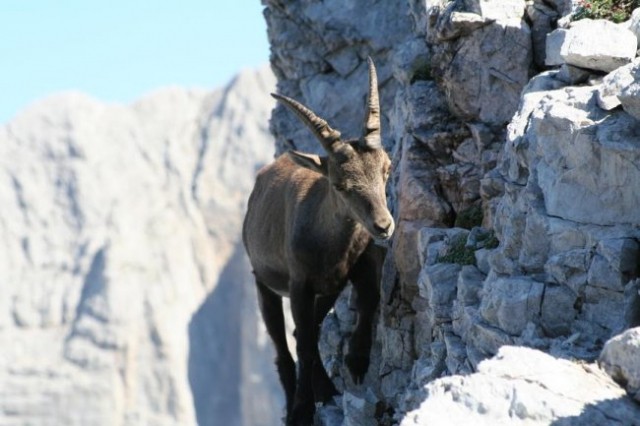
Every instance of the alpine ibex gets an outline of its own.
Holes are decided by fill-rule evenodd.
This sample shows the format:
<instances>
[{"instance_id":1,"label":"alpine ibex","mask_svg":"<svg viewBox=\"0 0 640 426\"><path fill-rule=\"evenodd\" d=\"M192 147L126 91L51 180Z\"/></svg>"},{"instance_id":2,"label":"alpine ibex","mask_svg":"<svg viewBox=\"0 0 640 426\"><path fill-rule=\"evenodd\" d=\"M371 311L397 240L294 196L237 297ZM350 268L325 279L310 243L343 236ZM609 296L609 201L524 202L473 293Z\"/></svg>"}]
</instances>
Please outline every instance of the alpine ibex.
<instances>
[{"instance_id":1,"label":"alpine ibex","mask_svg":"<svg viewBox=\"0 0 640 426\"><path fill-rule=\"evenodd\" d=\"M299 102L281 95L272 95L293 111L320 141L327 155L319 156L290 151L259 172L250 198L243 228L243 241L254 271L262 315L277 352L276 364L286 397L287 425L311 424L315 408L314 401L325 402L337 393L321 362L317 345L320 324L349 280L353 283L358 313L357 323L344 360L355 382L362 382L369 365L369 356L372 340L372 321L379 298L380 263L385 251L374 244L374 240L388 240L394 231L394 222L386 203L385 185L390 171L390 160L381 143L380 111L376 72L373 62L369 57L369 75L370 85L362 139L342 141L340 133ZM299 368L297 379L294 361L287 347L281 296L290 296L294 322Z\"/></svg>"}]
</instances>

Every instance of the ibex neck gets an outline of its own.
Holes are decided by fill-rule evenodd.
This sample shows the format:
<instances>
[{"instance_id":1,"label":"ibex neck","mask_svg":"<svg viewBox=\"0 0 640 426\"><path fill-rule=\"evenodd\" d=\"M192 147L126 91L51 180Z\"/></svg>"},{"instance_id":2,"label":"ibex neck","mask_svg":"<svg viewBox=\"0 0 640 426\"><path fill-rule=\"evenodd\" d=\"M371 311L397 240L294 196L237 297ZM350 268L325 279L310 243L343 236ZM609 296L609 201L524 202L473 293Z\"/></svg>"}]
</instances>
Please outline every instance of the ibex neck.
<instances>
[{"instance_id":1,"label":"ibex neck","mask_svg":"<svg viewBox=\"0 0 640 426\"><path fill-rule=\"evenodd\" d=\"M329 182L327 185L327 191L324 216L328 219L334 222L335 226L340 228L345 227L351 228L358 225L358 223L351 213L346 203L335 189L334 190Z\"/></svg>"}]
</instances>

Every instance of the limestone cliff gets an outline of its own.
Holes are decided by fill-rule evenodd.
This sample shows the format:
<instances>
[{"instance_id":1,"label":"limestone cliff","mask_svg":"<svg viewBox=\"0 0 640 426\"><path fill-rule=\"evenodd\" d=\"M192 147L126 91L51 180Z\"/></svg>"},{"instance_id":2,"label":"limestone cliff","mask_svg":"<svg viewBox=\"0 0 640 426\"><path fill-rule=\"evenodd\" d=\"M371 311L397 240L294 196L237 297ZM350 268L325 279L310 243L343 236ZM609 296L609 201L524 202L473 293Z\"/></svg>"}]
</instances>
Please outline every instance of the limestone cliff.
<instances>
[{"instance_id":1,"label":"limestone cliff","mask_svg":"<svg viewBox=\"0 0 640 426\"><path fill-rule=\"evenodd\" d=\"M210 425L271 425L279 422L281 399L272 366L271 348L258 317L252 284L239 239L243 211L256 168L273 158L273 142L267 127L275 81L269 69L242 72L222 90L200 91L171 88L159 90L130 105L105 104L79 93L66 93L38 101L0 129L0 336L0 424L5 425Z\"/></svg>"},{"instance_id":2,"label":"limestone cliff","mask_svg":"<svg viewBox=\"0 0 640 426\"><path fill-rule=\"evenodd\" d=\"M578 368L575 385L605 381L609 394L587 394L574 410L547 410L524 397L529 391L514 382L497 391L512 404L492 407L477 394L475 400L456 396L494 391L482 384L482 377L444 379L440 377L478 372L493 377L526 377L529 373L518 370L517 359L561 372L565 364L534 351L496 358L505 365L482 363L508 345L527 346L563 358L595 361L608 338L640 323L638 218L636 214L640 144L638 139L637 62L632 62L637 44L632 32L638 21L615 27L595 21L569 25L572 1L479 0L378 2L373 0L315 1L263 0L272 49L272 66L278 78L278 91L301 100L349 136L354 136L362 120L351 112L360 110L366 92L365 58L371 55L379 70L385 146L393 156L394 170L388 192L398 227L385 266L372 364L363 386L354 386L340 359L353 319L347 290L324 325L320 344L326 364L343 395L319 411L317 422L325 425L448 424L445 410L438 421L429 413L441 394L473 412L464 424L476 424L488 412L483 424L584 424L585 418L575 414L589 405L610 421L630 425L640 412L619 387L594 370ZM318 143L279 106L270 119L279 152L292 148L318 152ZM587 42L578 42L589 25L605 28ZM532 380L560 395L565 391L537 376ZM602 80L603 70L611 71L612 62L616 71Z\"/></svg>"}]
</instances>

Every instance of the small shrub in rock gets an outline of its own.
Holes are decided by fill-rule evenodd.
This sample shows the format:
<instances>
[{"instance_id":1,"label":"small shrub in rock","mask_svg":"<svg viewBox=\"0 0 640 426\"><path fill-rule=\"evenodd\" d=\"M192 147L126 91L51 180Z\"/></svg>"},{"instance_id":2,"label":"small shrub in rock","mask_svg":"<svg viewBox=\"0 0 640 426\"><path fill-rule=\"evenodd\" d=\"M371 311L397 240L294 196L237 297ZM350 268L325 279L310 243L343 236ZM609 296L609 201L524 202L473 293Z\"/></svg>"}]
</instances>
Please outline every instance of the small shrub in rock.
<instances>
[{"instance_id":1,"label":"small shrub in rock","mask_svg":"<svg viewBox=\"0 0 640 426\"><path fill-rule=\"evenodd\" d=\"M618 23L625 21L629 19L634 9L640 7L640 0L581 0L578 4L576 12L572 20L589 19L603 19L612 21Z\"/></svg>"},{"instance_id":2,"label":"small shrub in rock","mask_svg":"<svg viewBox=\"0 0 640 426\"><path fill-rule=\"evenodd\" d=\"M456 217L454 226L457 227L471 230L472 228L477 227L481 225L483 220L483 214L481 206L475 205L459 213Z\"/></svg>"},{"instance_id":3,"label":"small shrub in rock","mask_svg":"<svg viewBox=\"0 0 640 426\"><path fill-rule=\"evenodd\" d=\"M475 253L475 247L467 247L466 242L466 235L457 235L450 243L449 247L444 255L439 256L437 260L438 263L453 263L463 265L476 265Z\"/></svg>"}]
</instances>

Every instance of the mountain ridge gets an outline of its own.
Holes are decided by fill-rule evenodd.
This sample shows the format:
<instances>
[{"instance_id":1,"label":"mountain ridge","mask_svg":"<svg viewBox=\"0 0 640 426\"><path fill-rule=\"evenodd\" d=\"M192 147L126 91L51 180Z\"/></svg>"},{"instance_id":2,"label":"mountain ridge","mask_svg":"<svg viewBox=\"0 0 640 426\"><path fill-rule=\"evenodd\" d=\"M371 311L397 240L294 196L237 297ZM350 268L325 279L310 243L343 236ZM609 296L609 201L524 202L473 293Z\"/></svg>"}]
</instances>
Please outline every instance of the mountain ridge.
<instances>
[{"instance_id":1,"label":"mountain ridge","mask_svg":"<svg viewBox=\"0 0 640 426\"><path fill-rule=\"evenodd\" d=\"M0 357L0 423L36 425L195 424L197 418L207 418L197 401L206 401L222 368L236 373L238 390L248 386L267 400L274 398L275 374L262 366L262 358L271 361L270 346L254 341L260 330L246 260L237 254L242 215L255 170L273 157L273 141L267 130L275 80L267 66L256 71L244 70L225 87L214 91L171 88L157 90L128 105L105 103L78 92L56 94L34 103L0 128L0 250L6 254L0 261L0 340L7 349ZM220 327L229 320L212 310L207 300L222 292L221 279L226 267L238 272L240 291L227 292L227 307L243 313L230 328ZM271 424L279 418L279 402L254 407L253 420L246 420L240 407L249 403L237 400L224 424ZM228 334L213 336L229 349L219 365L201 367L218 348L192 339L212 337L195 331L194 327L209 328ZM193 371L205 371L198 386L194 386ZM241 351L252 354L248 361L234 358ZM208 321L194 325L195 315L203 315ZM192 355L197 348L205 351L200 359ZM239 334L231 340L228 333Z\"/></svg>"}]
</instances>

